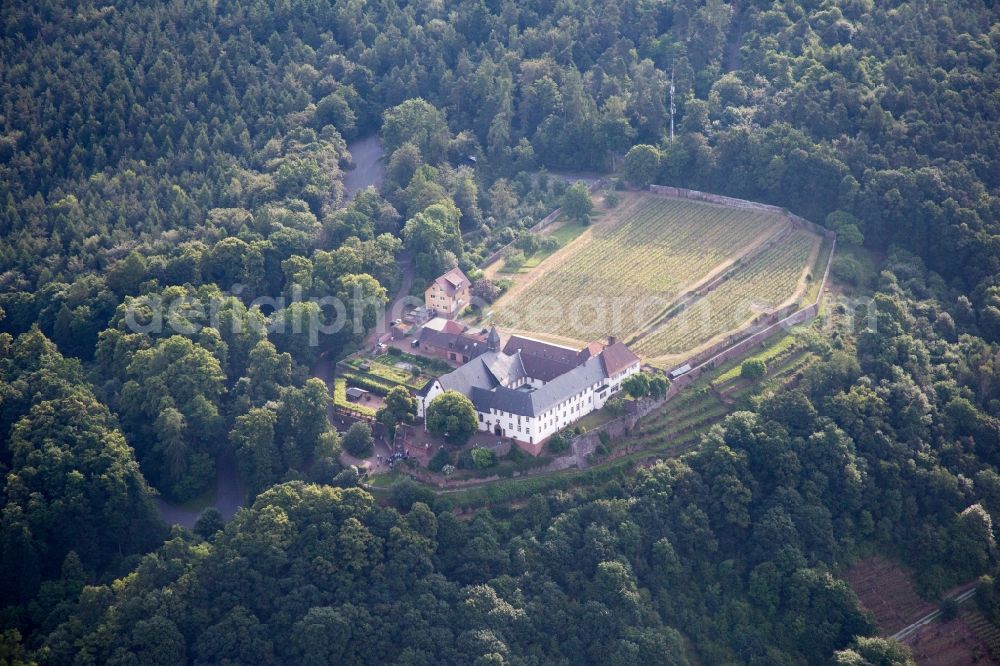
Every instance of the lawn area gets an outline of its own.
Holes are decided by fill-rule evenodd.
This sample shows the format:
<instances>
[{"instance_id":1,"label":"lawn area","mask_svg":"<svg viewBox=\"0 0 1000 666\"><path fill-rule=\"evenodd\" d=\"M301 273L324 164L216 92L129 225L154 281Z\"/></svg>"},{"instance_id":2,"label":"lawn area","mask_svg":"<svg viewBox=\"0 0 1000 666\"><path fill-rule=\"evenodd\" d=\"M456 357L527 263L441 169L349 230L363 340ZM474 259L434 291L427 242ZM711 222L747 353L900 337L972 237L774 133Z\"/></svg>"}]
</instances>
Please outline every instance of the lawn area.
<instances>
[{"instance_id":1,"label":"lawn area","mask_svg":"<svg viewBox=\"0 0 1000 666\"><path fill-rule=\"evenodd\" d=\"M784 334L773 344L754 354L742 358L737 361L727 364L727 366L732 366L726 370L715 380L715 384L719 385L740 377L743 362L750 360L762 360L767 366L776 358L794 348L797 344L796 336L791 332Z\"/></svg>"},{"instance_id":2,"label":"lawn area","mask_svg":"<svg viewBox=\"0 0 1000 666\"><path fill-rule=\"evenodd\" d=\"M807 289L802 298L804 304L815 302L819 295L819 290L821 286L824 273L832 251L833 251L833 241L823 238L821 247L811 271L812 278Z\"/></svg>"},{"instance_id":3,"label":"lawn area","mask_svg":"<svg viewBox=\"0 0 1000 666\"><path fill-rule=\"evenodd\" d=\"M545 234L548 237L554 238L559 241L560 247L567 245L574 240L585 230L591 225L581 223L577 221L573 221L567 220L559 227Z\"/></svg>"},{"instance_id":4,"label":"lawn area","mask_svg":"<svg viewBox=\"0 0 1000 666\"><path fill-rule=\"evenodd\" d=\"M602 220L590 226L590 234L581 242L555 254L524 275L519 276L514 287L493 307L493 320L498 326L585 341L613 334L625 339L640 331L683 291L728 264L786 224L782 215L768 211L729 208L700 202L666 198L643 193L630 193L618 207L604 213Z\"/></svg>"},{"instance_id":5,"label":"lawn area","mask_svg":"<svg viewBox=\"0 0 1000 666\"><path fill-rule=\"evenodd\" d=\"M420 356L397 350L395 353L389 353L383 354L373 359L374 362L384 365L393 366L397 363L402 362L417 366L428 373L435 374L450 371L450 366L444 361L439 359Z\"/></svg>"},{"instance_id":6,"label":"lawn area","mask_svg":"<svg viewBox=\"0 0 1000 666\"><path fill-rule=\"evenodd\" d=\"M392 484L401 479L407 476L403 473L395 470L383 473L373 474L368 477L366 483L374 488L383 489L388 489Z\"/></svg>"},{"instance_id":7,"label":"lawn area","mask_svg":"<svg viewBox=\"0 0 1000 666\"><path fill-rule=\"evenodd\" d=\"M611 413L606 406L601 409L591 412L576 422L573 427L581 427L590 430L615 419L617 415Z\"/></svg>"},{"instance_id":8,"label":"lawn area","mask_svg":"<svg viewBox=\"0 0 1000 666\"><path fill-rule=\"evenodd\" d=\"M590 225L567 220L556 229L548 233L542 233L544 237L557 239L558 243L557 247L550 249L540 249L525 259L524 263L515 269L509 268L505 265L498 270L499 274L525 274L529 273L550 256L580 236Z\"/></svg>"},{"instance_id":9,"label":"lawn area","mask_svg":"<svg viewBox=\"0 0 1000 666\"><path fill-rule=\"evenodd\" d=\"M366 416L375 417L375 410L348 400L346 396L347 381L344 377L339 377L334 380L334 390L333 401L336 406L345 410Z\"/></svg>"}]
</instances>

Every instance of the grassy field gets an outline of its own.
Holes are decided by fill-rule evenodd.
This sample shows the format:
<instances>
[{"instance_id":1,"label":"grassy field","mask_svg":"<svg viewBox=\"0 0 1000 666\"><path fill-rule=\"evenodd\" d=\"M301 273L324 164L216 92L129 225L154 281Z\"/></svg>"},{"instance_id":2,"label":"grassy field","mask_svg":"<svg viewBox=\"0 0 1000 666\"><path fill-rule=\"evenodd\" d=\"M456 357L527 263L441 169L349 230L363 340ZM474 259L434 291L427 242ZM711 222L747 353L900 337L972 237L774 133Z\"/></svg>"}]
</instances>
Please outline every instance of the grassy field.
<instances>
[{"instance_id":1,"label":"grassy field","mask_svg":"<svg viewBox=\"0 0 1000 666\"><path fill-rule=\"evenodd\" d=\"M557 251L571 242L588 229L588 225L573 221L566 220L555 229L545 234L546 237L553 238L558 241L558 247L550 250L540 249L529 257L516 269L510 269L505 265L497 271L499 275L522 274L527 274L536 268L546 259Z\"/></svg>"},{"instance_id":2,"label":"grassy field","mask_svg":"<svg viewBox=\"0 0 1000 666\"><path fill-rule=\"evenodd\" d=\"M729 208L698 202L665 198L634 192L599 222L526 275L519 276L513 289L493 307L493 320L498 326L581 341L586 341L612 334L628 339L663 312L680 293L720 271L749 248L771 235L785 224L781 215L770 212Z\"/></svg>"},{"instance_id":3,"label":"grassy field","mask_svg":"<svg viewBox=\"0 0 1000 666\"><path fill-rule=\"evenodd\" d=\"M638 341L632 348L639 354L647 359L684 353L721 334L739 327L756 315L779 306L794 294L809 264L809 258L816 251L820 238L813 233L803 230L795 230L782 242L767 249L715 289Z\"/></svg>"},{"instance_id":4,"label":"grassy field","mask_svg":"<svg viewBox=\"0 0 1000 666\"><path fill-rule=\"evenodd\" d=\"M348 400L346 396L347 380L343 378L336 378L334 381L333 401L336 406L345 410L359 414L363 416L375 416L375 410L360 404Z\"/></svg>"}]
</instances>

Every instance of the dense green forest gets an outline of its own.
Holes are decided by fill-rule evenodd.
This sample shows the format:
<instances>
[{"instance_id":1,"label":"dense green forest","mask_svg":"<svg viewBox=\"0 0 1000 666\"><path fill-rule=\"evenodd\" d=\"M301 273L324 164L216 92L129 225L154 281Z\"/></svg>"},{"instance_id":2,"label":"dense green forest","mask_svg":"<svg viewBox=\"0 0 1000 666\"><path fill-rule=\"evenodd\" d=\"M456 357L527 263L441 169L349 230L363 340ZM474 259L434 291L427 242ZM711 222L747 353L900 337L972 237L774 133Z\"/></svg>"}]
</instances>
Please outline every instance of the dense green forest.
<instances>
[{"instance_id":1,"label":"dense green forest","mask_svg":"<svg viewBox=\"0 0 1000 666\"><path fill-rule=\"evenodd\" d=\"M1000 10L983 1L462 0L401 2L352 0L176 0L164 3L10 0L0 22L0 469L0 660L15 663L678 663L906 663L900 646L881 639L836 571L863 550L878 549L910 564L928 596L996 568L993 516L1000 517ZM382 507L339 464L340 436L326 420L326 387L310 374L317 361L355 349L400 280L399 257L411 258L419 281L457 264L468 271L558 205L567 185L551 171L616 172L633 185L661 182L774 203L831 228L864 249L837 257L834 274L845 288L876 296L877 327L841 330L815 344L822 357L793 389L762 397L711 432L696 452L597 486L533 496L524 508L497 506L460 521L446 501L403 483ZM225 526L209 512L193 530L168 529L155 513L153 494L184 502L204 492L224 451L234 454L254 505ZM345 201L348 141L378 133L386 152L384 184ZM327 315L310 297L361 295L356 327L312 341L293 321ZM676 87L676 139L669 141L671 75ZM169 307L172 327L148 326ZM211 318L195 302L215 304Z\"/></svg>"}]
</instances>

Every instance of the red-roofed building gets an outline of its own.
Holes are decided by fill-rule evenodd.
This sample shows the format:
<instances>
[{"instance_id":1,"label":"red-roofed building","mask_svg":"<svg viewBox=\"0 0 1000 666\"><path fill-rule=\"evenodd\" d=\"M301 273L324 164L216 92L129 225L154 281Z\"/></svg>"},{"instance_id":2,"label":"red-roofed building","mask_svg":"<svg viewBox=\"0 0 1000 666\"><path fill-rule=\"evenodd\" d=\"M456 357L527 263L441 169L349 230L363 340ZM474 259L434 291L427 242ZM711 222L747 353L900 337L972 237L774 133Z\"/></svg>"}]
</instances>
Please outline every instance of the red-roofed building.
<instances>
[{"instance_id":1,"label":"red-roofed building","mask_svg":"<svg viewBox=\"0 0 1000 666\"><path fill-rule=\"evenodd\" d=\"M435 355L447 360L462 363L468 362L486 350L488 331L484 329L471 329L456 321L437 317L432 319L423 326L417 339L419 347L425 353Z\"/></svg>"},{"instance_id":2,"label":"red-roofed building","mask_svg":"<svg viewBox=\"0 0 1000 666\"><path fill-rule=\"evenodd\" d=\"M606 374L610 381L616 384L627 375L635 372L639 368L640 360L626 345L612 337L599 355Z\"/></svg>"},{"instance_id":3,"label":"red-roofed building","mask_svg":"<svg viewBox=\"0 0 1000 666\"><path fill-rule=\"evenodd\" d=\"M442 317L452 318L470 303L470 294L471 282L457 266L436 279L425 291L425 306L431 311Z\"/></svg>"}]
</instances>

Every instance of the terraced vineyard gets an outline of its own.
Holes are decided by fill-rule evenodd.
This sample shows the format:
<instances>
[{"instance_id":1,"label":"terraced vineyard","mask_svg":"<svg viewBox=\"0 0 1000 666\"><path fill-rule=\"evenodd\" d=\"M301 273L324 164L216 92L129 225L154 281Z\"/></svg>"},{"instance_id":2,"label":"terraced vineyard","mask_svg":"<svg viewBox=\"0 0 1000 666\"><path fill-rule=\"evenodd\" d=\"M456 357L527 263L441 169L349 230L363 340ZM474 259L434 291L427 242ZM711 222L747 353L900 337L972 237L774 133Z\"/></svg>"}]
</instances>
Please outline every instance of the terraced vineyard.
<instances>
[{"instance_id":1,"label":"terraced vineyard","mask_svg":"<svg viewBox=\"0 0 1000 666\"><path fill-rule=\"evenodd\" d=\"M709 391L691 391L680 395L663 409L640 421L628 442L629 448L679 452L698 443L710 426L722 420L733 408L725 404Z\"/></svg>"},{"instance_id":2,"label":"terraced vineyard","mask_svg":"<svg viewBox=\"0 0 1000 666\"><path fill-rule=\"evenodd\" d=\"M990 655L995 659L1000 660L1000 628L993 624L988 620L977 610L962 611L961 618L965 621L977 637L989 651Z\"/></svg>"},{"instance_id":3,"label":"terraced vineyard","mask_svg":"<svg viewBox=\"0 0 1000 666\"><path fill-rule=\"evenodd\" d=\"M798 283L812 253L820 241L814 233L797 229L781 242L765 250L715 289L635 343L632 348L643 357L654 358L683 353L692 349L718 335L737 328L764 310L775 308L794 294Z\"/></svg>"},{"instance_id":4,"label":"terraced vineyard","mask_svg":"<svg viewBox=\"0 0 1000 666\"><path fill-rule=\"evenodd\" d=\"M701 281L754 244L774 233L785 223L780 214L764 211L731 208L698 202L635 193L603 222L592 227L588 236L545 261L493 309L493 320L498 326L585 341L612 334L627 338L635 333L664 310L681 291Z\"/></svg>"},{"instance_id":5,"label":"terraced vineyard","mask_svg":"<svg viewBox=\"0 0 1000 666\"><path fill-rule=\"evenodd\" d=\"M709 428L733 411L748 408L750 397L756 393L780 387L796 380L803 370L817 359L797 336L790 334L782 340L764 350L761 356L767 362L767 373L763 382L748 382L740 378L738 372L739 364L734 365L736 372L724 372L710 381L682 392L661 409L640 420L627 442L630 448L666 452L677 454L695 445Z\"/></svg>"}]
</instances>

